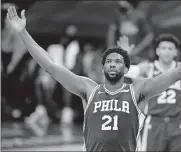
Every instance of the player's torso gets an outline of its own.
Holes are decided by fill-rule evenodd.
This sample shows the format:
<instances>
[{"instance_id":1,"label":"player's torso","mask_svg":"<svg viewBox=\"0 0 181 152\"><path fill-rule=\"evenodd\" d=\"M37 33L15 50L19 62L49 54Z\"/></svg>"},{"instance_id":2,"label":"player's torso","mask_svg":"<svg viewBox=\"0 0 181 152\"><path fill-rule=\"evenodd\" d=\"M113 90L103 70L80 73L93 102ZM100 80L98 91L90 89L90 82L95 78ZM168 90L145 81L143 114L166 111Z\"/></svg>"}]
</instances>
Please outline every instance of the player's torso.
<instances>
[{"instance_id":1,"label":"player's torso","mask_svg":"<svg viewBox=\"0 0 181 152\"><path fill-rule=\"evenodd\" d=\"M85 113L84 133L85 145L87 151L111 151L126 150L131 151L136 149L136 138L139 131L139 116L144 119L143 115L140 116L140 112L135 105L131 94L131 90L128 84L124 84L123 88L120 89L113 93L110 92L101 85L96 90L91 102L89 102ZM141 126L141 121L140 124Z\"/></svg>"},{"instance_id":2,"label":"player's torso","mask_svg":"<svg viewBox=\"0 0 181 152\"><path fill-rule=\"evenodd\" d=\"M157 96L150 99L150 100L145 108L146 113L152 115L161 116L159 117L166 116L175 116L181 113L181 82L179 81L177 81L177 82L164 91L164 92ZM163 72L159 65L157 61L156 60L153 64L152 76L154 77L162 73ZM176 61L175 63L174 61L172 68L175 68L177 65Z\"/></svg>"}]
</instances>

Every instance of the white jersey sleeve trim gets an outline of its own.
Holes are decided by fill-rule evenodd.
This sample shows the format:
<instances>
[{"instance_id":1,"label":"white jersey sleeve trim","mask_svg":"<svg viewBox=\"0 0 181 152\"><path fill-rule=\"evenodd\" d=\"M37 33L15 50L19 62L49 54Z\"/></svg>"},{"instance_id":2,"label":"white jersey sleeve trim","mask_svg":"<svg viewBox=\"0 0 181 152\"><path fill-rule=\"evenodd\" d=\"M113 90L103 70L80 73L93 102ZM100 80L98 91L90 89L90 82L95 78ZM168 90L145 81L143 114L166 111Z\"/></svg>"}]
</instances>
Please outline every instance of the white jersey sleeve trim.
<instances>
[{"instance_id":1,"label":"white jersey sleeve trim","mask_svg":"<svg viewBox=\"0 0 181 152\"><path fill-rule=\"evenodd\" d=\"M130 86L131 95L132 95L133 102L138 112L139 127L136 139L137 143L135 152L136 151L139 151L141 147L140 130L141 131L142 130L144 122L145 116L141 111L138 106L135 95L134 90L132 84Z\"/></svg>"},{"instance_id":2,"label":"white jersey sleeve trim","mask_svg":"<svg viewBox=\"0 0 181 152\"><path fill-rule=\"evenodd\" d=\"M142 139L141 147L141 151L147 151L147 144L148 136L148 132L151 128L151 122L150 124L151 120L151 116L149 115L148 115L145 121L143 132Z\"/></svg>"},{"instance_id":3,"label":"white jersey sleeve trim","mask_svg":"<svg viewBox=\"0 0 181 152\"><path fill-rule=\"evenodd\" d=\"M132 84L130 86L131 95L133 100L133 102L138 112L139 115L141 112L141 111L138 106L135 95L134 90Z\"/></svg>"},{"instance_id":4,"label":"white jersey sleeve trim","mask_svg":"<svg viewBox=\"0 0 181 152\"><path fill-rule=\"evenodd\" d=\"M93 90L88 100L87 105L84 111L84 115L85 115L87 110L89 106L92 101L93 98L96 91L100 86L101 85L97 85Z\"/></svg>"},{"instance_id":5,"label":"white jersey sleeve trim","mask_svg":"<svg viewBox=\"0 0 181 152\"><path fill-rule=\"evenodd\" d=\"M84 136L83 138L83 142L84 140L83 147L83 152L86 152L86 146Z\"/></svg>"}]
</instances>

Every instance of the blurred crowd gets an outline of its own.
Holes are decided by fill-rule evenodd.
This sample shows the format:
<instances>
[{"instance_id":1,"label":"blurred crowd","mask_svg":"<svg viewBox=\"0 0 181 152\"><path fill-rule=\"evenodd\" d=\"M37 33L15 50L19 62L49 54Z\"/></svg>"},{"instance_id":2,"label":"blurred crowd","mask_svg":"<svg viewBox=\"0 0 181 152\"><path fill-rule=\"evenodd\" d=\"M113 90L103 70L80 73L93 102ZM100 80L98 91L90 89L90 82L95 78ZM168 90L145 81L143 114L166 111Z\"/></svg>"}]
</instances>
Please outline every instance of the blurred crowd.
<instances>
[{"instance_id":1,"label":"blurred crowd","mask_svg":"<svg viewBox=\"0 0 181 152\"><path fill-rule=\"evenodd\" d=\"M11 30L4 14L1 19L2 23L1 30L2 35L1 44L1 86L2 90L1 95L2 106L1 107L2 121L23 121L26 123L32 123L36 121L41 120L46 123L50 122L54 123L67 122L81 124L83 120L83 113L82 102L80 98L68 92L37 64L27 51L24 45L15 32ZM147 7L141 3L136 4L126 1L118 1L117 4L119 9L119 13L116 21L111 23L110 23L107 29L107 37L101 40L94 38L92 39L84 37L77 37L76 34L77 30L76 26L72 25L67 26L64 34L58 36L54 36L34 35L33 36L38 43L45 49L56 63L63 65L70 70L79 75L86 76L99 83L103 81L103 76L101 72L101 55L107 47L115 46L117 41L121 35L127 35L131 44L135 44L134 49L130 52L132 64L138 64L144 61L152 61L156 58L155 53L153 50L152 42L156 34L151 22L148 18L146 10L142 8ZM2 3L3 11L5 12L7 3ZM131 83L131 79L125 79L125 81ZM17 4L14 5L18 8Z\"/></svg>"}]
</instances>

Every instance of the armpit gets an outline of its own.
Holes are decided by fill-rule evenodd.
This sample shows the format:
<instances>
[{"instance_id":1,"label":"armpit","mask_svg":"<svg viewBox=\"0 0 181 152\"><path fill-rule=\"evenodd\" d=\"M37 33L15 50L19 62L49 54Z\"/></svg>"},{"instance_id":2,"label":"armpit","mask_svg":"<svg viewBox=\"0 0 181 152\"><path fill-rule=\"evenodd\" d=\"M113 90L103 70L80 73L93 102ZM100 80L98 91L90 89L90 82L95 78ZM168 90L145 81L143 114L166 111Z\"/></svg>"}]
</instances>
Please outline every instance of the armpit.
<instances>
[{"instance_id":1,"label":"armpit","mask_svg":"<svg viewBox=\"0 0 181 152\"><path fill-rule=\"evenodd\" d=\"M87 96L85 92L82 91L81 90L80 95L83 101L84 100L87 102L86 98L87 100Z\"/></svg>"},{"instance_id":2,"label":"armpit","mask_svg":"<svg viewBox=\"0 0 181 152\"><path fill-rule=\"evenodd\" d=\"M139 103L145 100L146 98L146 97L145 93L141 93L139 96L138 103Z\"/></svg>"},{"instance_id":3,"label":"armpit","mask_svg":"<svg viewBox=\"0 0 181 152\"><path fill-rule=\"evenodd\" d=\"M143 80L139 82L141 82L139 87L140 89L139 88L140 92L138 98L138 103L142 101L147 100L148 92L145 90L147 90L146 87L146 81L150 81L146 79Z\"/></svg>"}]
</instances>

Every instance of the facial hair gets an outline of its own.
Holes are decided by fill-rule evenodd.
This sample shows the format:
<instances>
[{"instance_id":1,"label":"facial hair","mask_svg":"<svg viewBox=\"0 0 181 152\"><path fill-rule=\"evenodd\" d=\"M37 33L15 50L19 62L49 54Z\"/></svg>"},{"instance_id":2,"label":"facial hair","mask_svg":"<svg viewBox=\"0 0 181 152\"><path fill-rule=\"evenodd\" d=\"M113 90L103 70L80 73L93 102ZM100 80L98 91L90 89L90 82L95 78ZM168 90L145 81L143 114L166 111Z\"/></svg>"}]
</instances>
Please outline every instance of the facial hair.
<instances>
[{"instance_id":1,"label":"facial hair","mask_svg":"<svg viewBox=\"0 0 181 152\"><path fill-rule=\"evenodd\" d=\"M123 76L121 72L118 73L114 76L116 77L110 77L108 73L109 72L105 72L104 70L104 74L107 80L111 82L118 82L122 77Z\"/></svg>"}]
</instances>

